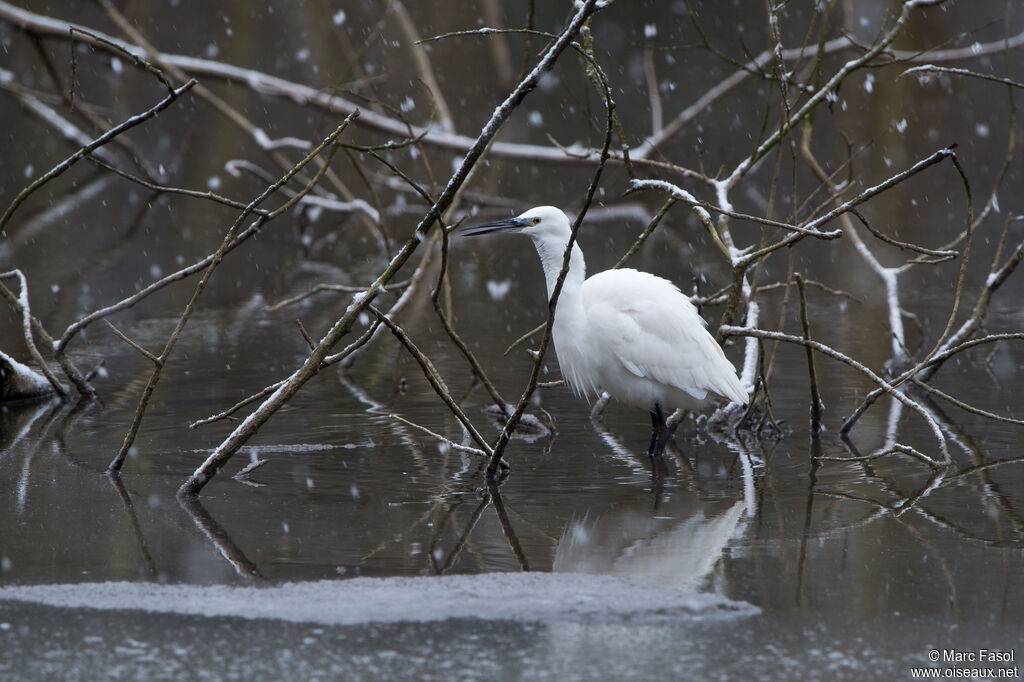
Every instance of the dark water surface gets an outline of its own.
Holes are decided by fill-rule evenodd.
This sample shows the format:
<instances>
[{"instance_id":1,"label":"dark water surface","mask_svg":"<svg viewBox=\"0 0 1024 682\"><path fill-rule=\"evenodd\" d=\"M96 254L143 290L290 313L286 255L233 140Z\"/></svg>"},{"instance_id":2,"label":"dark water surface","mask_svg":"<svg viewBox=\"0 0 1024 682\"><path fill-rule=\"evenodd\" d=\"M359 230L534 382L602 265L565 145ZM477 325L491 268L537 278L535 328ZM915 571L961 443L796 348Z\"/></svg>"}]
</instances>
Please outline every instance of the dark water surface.
<instances>
[{"instance_id":1,"label":"dark water surface","mask_svg":"<svg viewBox=\"0 0 1024 682\"><path fill-rule=\"evenodd\" d=\"M588 405L560 387L539 389L534 406L552 415L556 433L514 440L507 455L513 470L498 490L488 489L478 462L394 417L395 413L462 443L463 435L408 354L388 335L376 340L349 371L326 370L268 422L192 505L176 500L175 490L236 423L188 427L293 372L309 352L294 319L318 339L349 303L349 294L323 293L271 312L266 306L322 282L363 284L385 264L377 234L355 218L285 216L224 262L172 356L120 478L106 477L152 367L98 322L72 343L71 354L83 368L105 363L95 382L101 404L38 402L0 408L0 586L120 581L248 586L312 580L530 571L610 574L645 585L710 593L757 608L742 617L669 618L659 622L532 622L474 619L341 626L231 617L64 608L0 600L0 677L7 679L654 679L910 679L912 667L933 665L929 651L1002 650L1024 659L1024 429L935 403L955 464L941 475L910 456L812 465L814 455L849 457L836 431L871 385L849 368L819 357L827 429L817 443L808 436L808 374L802 349L783 345L776 356L770 392L785 436L744 444L717 439L692 419L679 426L664 481L654 482L646 455L649 419L642 411L612 404L595 423ZM51 333L215 249L235 211L199 201L184 202L78 167L26 203L0 236L0 271L18 266L29 279L34 311ZM359 74L346 71L347 40L359 45L386 3L226 3L223 18L185 2L147 13L139 25L163 50L226 60L325 88L363 78L362 94L374 96L424 122L430 106L393 23L362 52ZM955 141L981 211L1000 169L1012 121L1004 86L967 80L899 89L880 76L873 87L861 73L850 79L823 130L848 132L865 145L855 167L868 185ZM449 290L455 326L509 401L525 384L531 361L521 349L503 357L506 346L543 319L543 281L529 240L502 237L452 246ZM880 372L891 353L884 295L846 239L794 251L794 268L855 298L810 289L810 314L815 335ZM166 164L164 182L245 198L257 194L262 182L224 171L230 158L267 159L247 138L194 100L136 138L151 162ZM639 46L653 34L663 45L692 45L698 38L678 6L619 1L593 29L626 126L640 138L651 115ZM548 202L575 211L593 168L492 159L473 182L462 209L497 215ZM946 167L866 205L871 219L907 240L940 246L963 227L962 185ZM765 86L751 83L686 129L663 152L672 161L730 168L749 151ZM568 58L508 125L509 141L599 144L580 112L599 107ZM1020 418L1022 351L1018 342L976 349L943 367L934 384L969 404ZM678 209L630 264L711 292L728 283L728 269L697 221ZM483 38L430 48L458 130L473 136L502 95ZM625 197L625 175L615 166L580 237L592 273L612 265L660 207L661 196ZM417 290L399 319L488 437L498 433L482 412L489 401L442 330L429 301L429 285ZM72 150L4 93L0 109L8 131L0 167L0 204ZM923 356L946 324L960 260L910 271L901 281L911 349ZM902 50L952 40L957 46L1002 38L1004 3L982 2L983 11L954 3L914 25ZM656 58L667 118L733 70L702 51L686 49ZM895 440L936 456L935 439L921 418L883 398L851 433L858 451L867 455ZM193 288L191 279L113 317L118 328L147 349L161 348ZM122 83L107 58L82 56L82 96L115 119L150 106L155 91ZM736 32L755 54L766 47L762 3L694 4L714 41L742 60ZM338 122L277 100L223 88L269 135L319 138ZM1005 216L1024 211L1019 157L1010 165L997 210L977 231L965 310L985 280ZM50 87L28 39L2 23L0 65L37 89ZM384 228L397 243L405 239L422 213L422 201L373 174L388 212ZM435 13L408 3L422 36L493 23L460 3L439 3ZM988 331L1020 331L1022 285L1012 279L993 299ZM30 9L114 31L100 9L46 1ZM772 172L768 167L733 197L738 210L764 214ZM849 3L848 21L870 41L888 3ZM27 362L18 319L0 309L0 349ZM762 294L762 328L776 328L782 291ZM950 64L1002 75L1002 54ZM799 45L809 18L791 8L786 44ZM538 27L557 29L564 10L538 4ZM506 3L505 24L521 26L526 3ZM786 279L786 255L767 266L763 281ZM351 166L338 166L349 187L371 200ZM437 153L431 171L445 178L454 155ZM66 72L66 43L45 43ZM232 476L256 459L266 462L242 480ZM733 341L725 351L739 365L744 345ZM708 305L702 313L716 327L722 308ZM428 171L396 155L425 184ZM745 224L735 234L756 244L755 229ZM362 145L387 139L364 131L355 136ZM893 266L907 257L895 248L883 252ZM542 381L559 378L553 354ZM784 328L799 330L791 301Z\"/></svg>"}]
</instances>

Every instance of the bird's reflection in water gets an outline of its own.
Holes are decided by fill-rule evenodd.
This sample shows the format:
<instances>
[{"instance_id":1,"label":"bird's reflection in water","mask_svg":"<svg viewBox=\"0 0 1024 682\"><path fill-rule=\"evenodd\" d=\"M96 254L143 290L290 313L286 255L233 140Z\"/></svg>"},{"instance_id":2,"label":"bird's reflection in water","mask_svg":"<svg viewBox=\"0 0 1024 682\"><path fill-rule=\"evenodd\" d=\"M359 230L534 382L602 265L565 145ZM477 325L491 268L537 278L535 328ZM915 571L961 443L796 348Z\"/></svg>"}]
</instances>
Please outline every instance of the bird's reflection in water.
<instances>
[{"instance_id":1,"label":"bird's reflection in water","mask_svg":"<svg viewBox=\"0 0 1024 682\"><path fill-rule=\"evenodd\" d=\"M546 625L542 656L554 661L575 660L600 646L607 654L606 660L622 660L624 675L610 675L608 679L627 676L631 679L677 679L679 675L664 669L665 660L654 649L648 657L646 646L672 646L671 658L686 667L684 660L694 654L688 640L681 642L649 640L652 631L642 626L649 620L672 624L684 632L711 619L754 613L756 608L734 601L717 589L705 590L724 549L732 538L741 532L746 506L745 501L738 501L716 513L709 510L715 507L692 498L685 500L666 500L662 509L654 513L646 506L615 509L597 518L572 521L566 526L556 550L552 571L610 575L649 589L685 592L695 600L693 608L681 611L671 609L624 619L609 618L601 627L593 628L570 622L556 622ZM696 656L703 657L708 653L701 648Z\"/></svg>"},{"instance_id":2,"label":"bird's reflection in water","mask_svg":"<svg viewBox=\"0 0 1024 682\"><path fill-rule=\"evenodd\" d=\"M730 539L739 531L745 508L744 501L738 501L720 513L708 517L704 507L689 503L669 504L655 516L648 510L637 508L615 510L595 519L574 520L566 527L558 544L552 571L613 575L637 584L693 590L698 589L710 574Z\"/></svg>"}]
</instances>

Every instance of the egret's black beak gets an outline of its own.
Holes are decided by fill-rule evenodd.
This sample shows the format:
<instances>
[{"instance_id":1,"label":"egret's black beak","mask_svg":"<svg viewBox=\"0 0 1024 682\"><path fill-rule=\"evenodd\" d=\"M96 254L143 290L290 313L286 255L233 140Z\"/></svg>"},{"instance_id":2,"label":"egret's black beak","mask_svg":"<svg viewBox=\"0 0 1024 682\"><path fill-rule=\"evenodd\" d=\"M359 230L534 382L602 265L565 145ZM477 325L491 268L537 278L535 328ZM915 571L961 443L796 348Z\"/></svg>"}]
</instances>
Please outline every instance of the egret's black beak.
<instances>
[{"instance_id":1,"label":"egret's black beak","mask_svg":"<svg viewBox=\"0 0 1024 682\"><path fill-rule=\"evenodd\" d=\"M458 228L455 232L457 236L475 236L500 231L514 231L529 226L531 222L518 218L511 218L502 220Z\"/></svg>"}]
</instances>

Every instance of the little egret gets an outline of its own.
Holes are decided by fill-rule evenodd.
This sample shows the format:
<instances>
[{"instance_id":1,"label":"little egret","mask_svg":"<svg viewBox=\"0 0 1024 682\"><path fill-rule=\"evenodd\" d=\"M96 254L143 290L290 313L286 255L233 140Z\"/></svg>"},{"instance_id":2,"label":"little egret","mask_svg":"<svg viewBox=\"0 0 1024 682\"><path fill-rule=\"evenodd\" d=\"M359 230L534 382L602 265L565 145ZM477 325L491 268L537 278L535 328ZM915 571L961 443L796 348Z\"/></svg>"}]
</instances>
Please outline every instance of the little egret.
<instances>
[{"instance_id":1,"label":"little egret","mask_svg":"<svg viewBox=\"0 0 1024 682\"><path fill-rule=\"evenodd\" d=\"M675 408L694 409L707 405L710 392L742 406L749 399L732 366L690 300L670 281L645 272L625 268L605 271L586 278L583 252L574 243L567 274L557 302L552 335L562 375L576 394L589 398L604 391L617 400L651 411L653 431L648 453L653 459L661 455L669 436L665 414ZM544 206L531 209L517 217L458 229L459 235L478 235L501 231L530 235L542 263L549 299L553 293L572 231L566 214L556 207Z\"/></svg>"}]
</instances>

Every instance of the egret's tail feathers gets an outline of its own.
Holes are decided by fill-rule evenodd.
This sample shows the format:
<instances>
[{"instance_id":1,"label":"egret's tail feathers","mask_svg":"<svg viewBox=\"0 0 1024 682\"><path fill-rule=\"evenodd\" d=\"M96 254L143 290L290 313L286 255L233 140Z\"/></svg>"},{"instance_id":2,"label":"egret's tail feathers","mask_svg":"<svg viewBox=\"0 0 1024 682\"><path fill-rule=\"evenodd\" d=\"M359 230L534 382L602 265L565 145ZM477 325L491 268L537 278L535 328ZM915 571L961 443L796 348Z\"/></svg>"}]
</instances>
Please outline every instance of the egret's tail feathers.
<instances>
[{"instance_id":1,"label":"egret's tail feathers","mask_svg":"<svg viewBox=\"0 0 1024 682\"><path fill-rule=\"evenodd\" d=\"M732 402L742 405L747 405L749 401L749 397L738 377L730 364L729 369L734 371L724 372L722 376L722 380L714 388L715 391Z\"/></svg>"}]
</instances>

